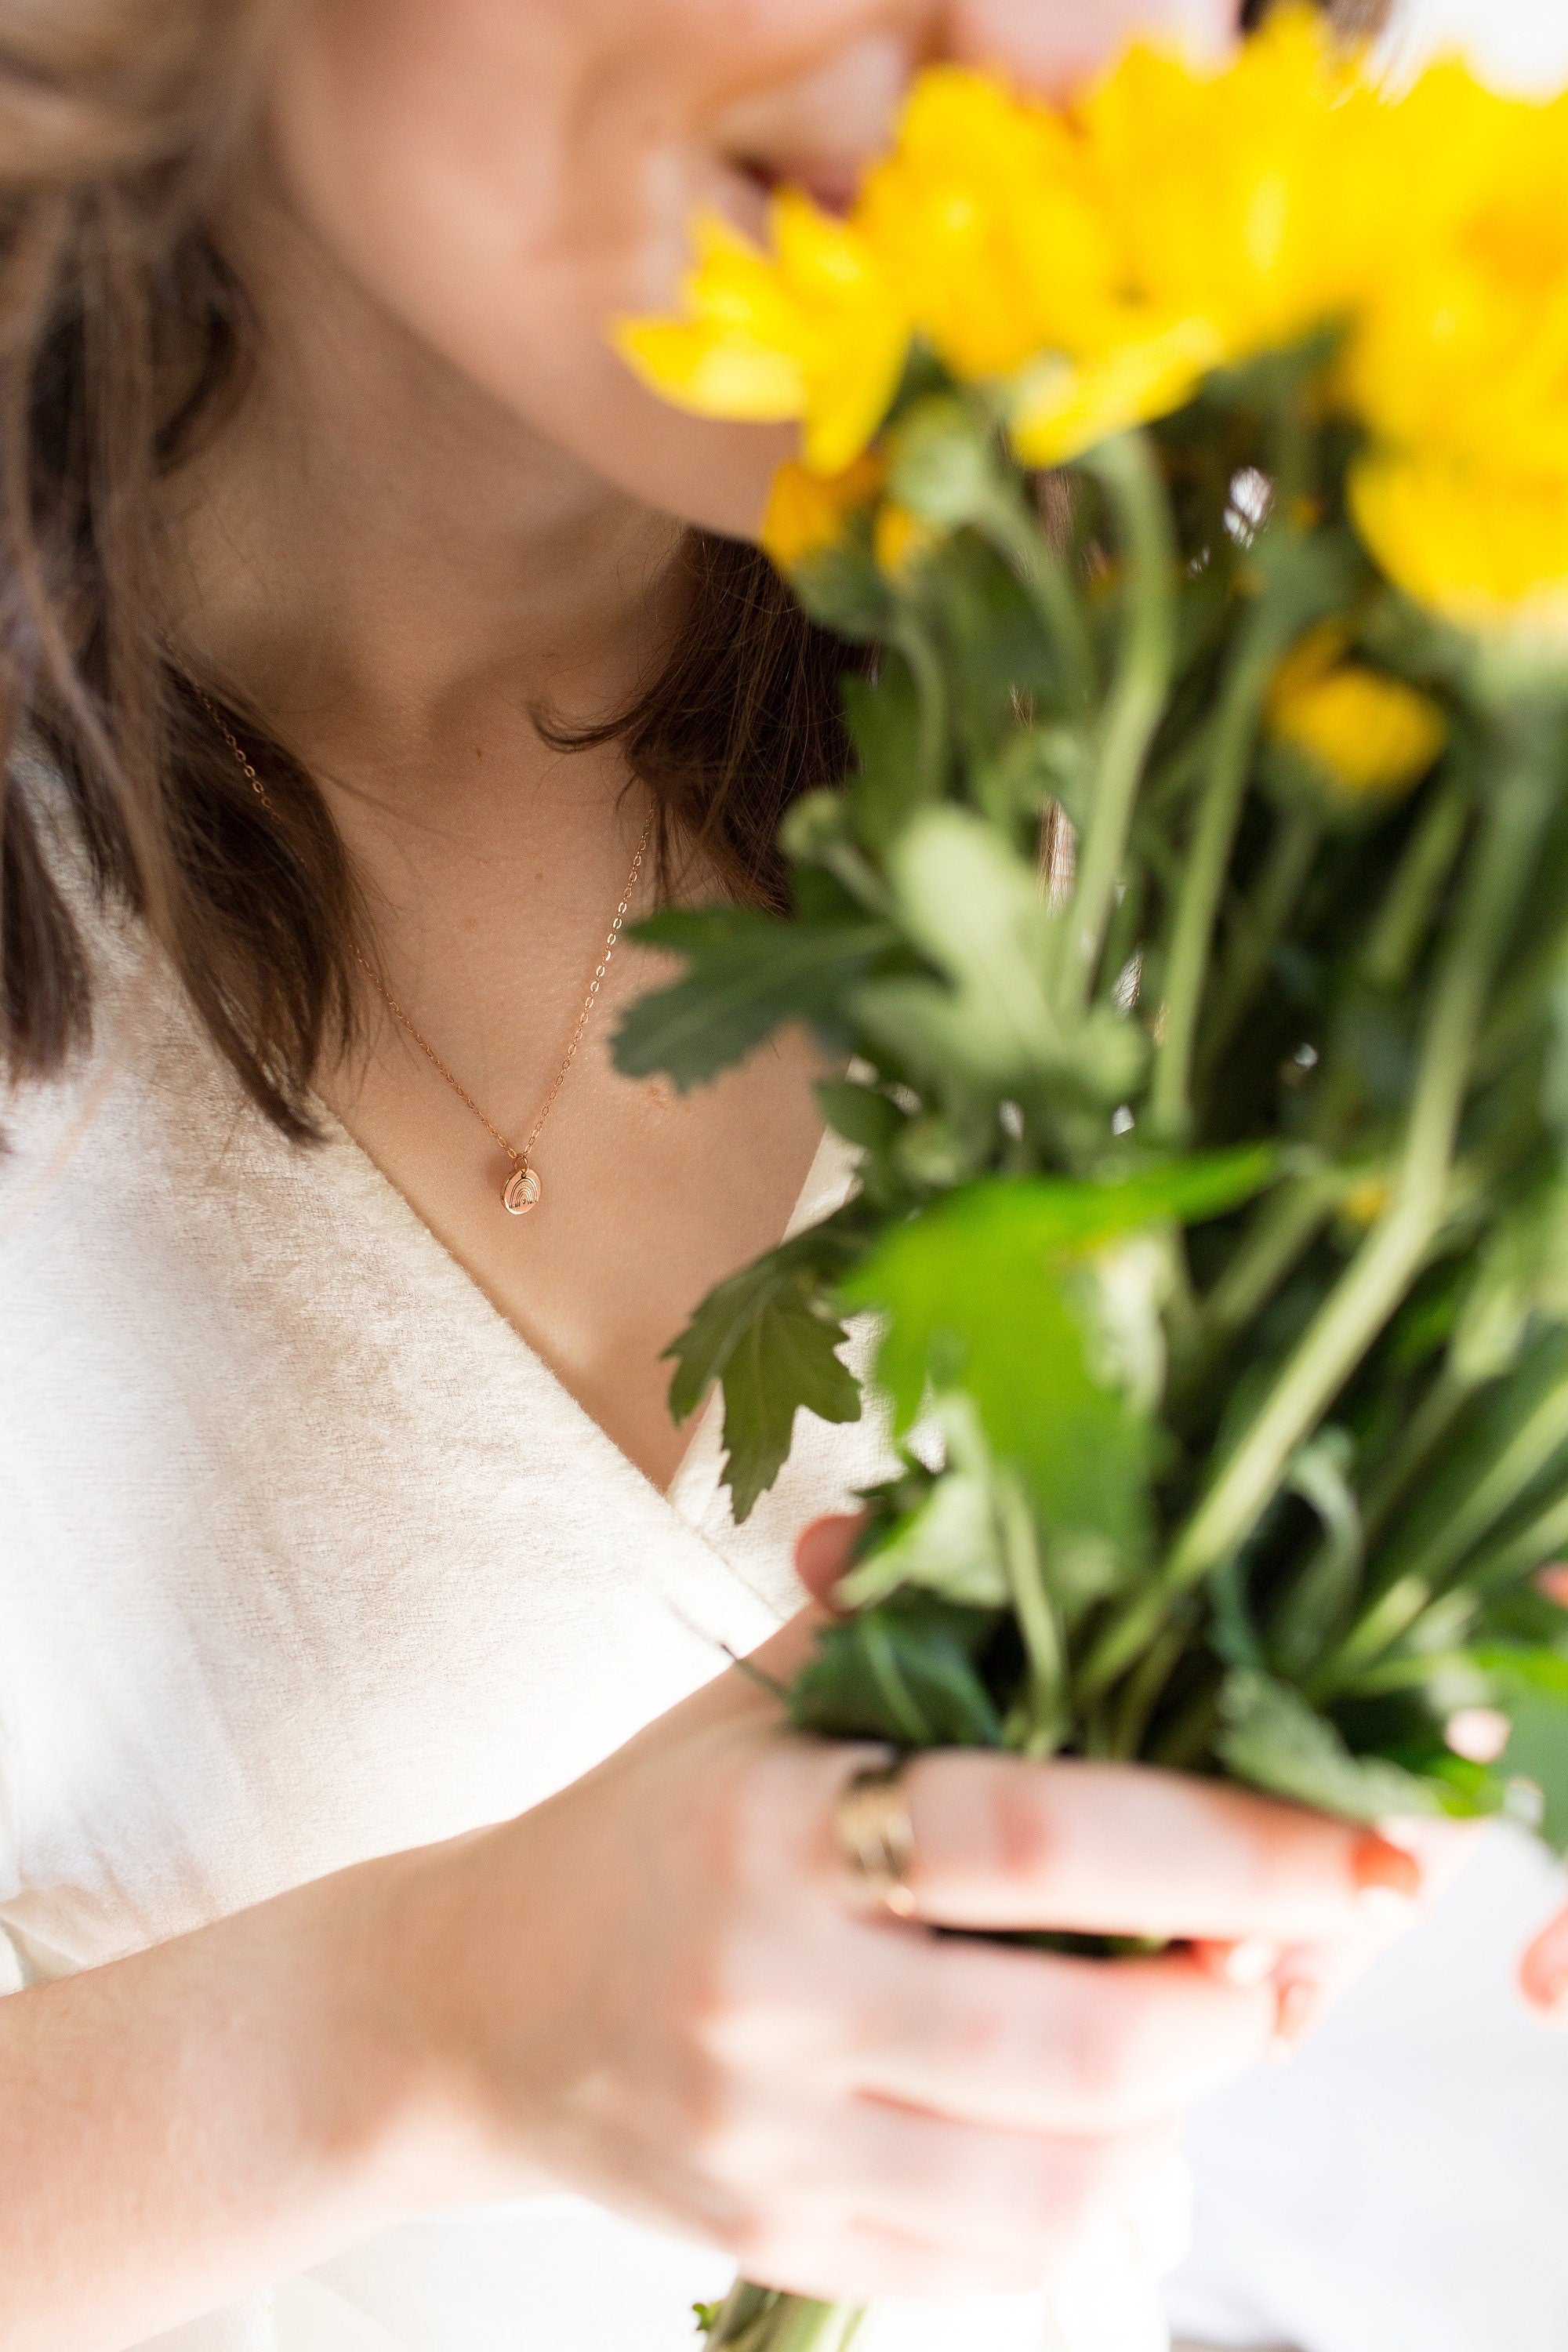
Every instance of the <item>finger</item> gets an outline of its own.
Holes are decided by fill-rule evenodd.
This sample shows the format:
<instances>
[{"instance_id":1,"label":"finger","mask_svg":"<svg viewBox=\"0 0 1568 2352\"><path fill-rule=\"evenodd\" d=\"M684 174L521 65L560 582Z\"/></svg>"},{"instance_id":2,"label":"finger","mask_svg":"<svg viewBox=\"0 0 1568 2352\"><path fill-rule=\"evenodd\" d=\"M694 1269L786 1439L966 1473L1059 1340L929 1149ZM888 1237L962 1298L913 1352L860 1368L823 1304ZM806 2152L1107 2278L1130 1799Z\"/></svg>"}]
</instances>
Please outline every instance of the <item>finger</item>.
<instances>
[{"instance_id":1,"label":"finger","mask_svg":"<svg viewBox=\"0 0 1568 2352\"><path fill-rule=\"evenodd\" d=\"M1568 1908L1559 1912L1530 1945L1521 1963L1520 1977L1524 1996L1543 2017L1553 2024L1568 2026Z\"/></svg>"},{"instance_id":2,"label":"finger","mask_svg":"<svg viewBox=\"0 0 1568 2352\"><path fill-rule=\"evenodd\" d=\"M796 1540L795 1567L802 1583L818 1604L831 1608L833 1591L852 1565L855 1541L867 1522L863 1514L822 1517L809 1525Z\"/></svg>"},{"instance_id":3,"label":"finger","mask_svg":"<svg viewBox=\"0 0 1568 2352\"><path fill-rule=\"evenodd\" d=\"M1178 2137L1172 2125L1116 2136L1036 2134L973 2125L865 2098L853 2103L835 2132L835 2170L854 2186L849 2200L858 2217L933 2245L1022 2268L1024 2284L1039 2276L1055 2252L1080 2238L1099 2219L1138 2211L1173 2161Z\"/></svg>"},{"instance_id":4,"label":"finger","mask_svg":"<svg viewBox=\"0 0 1568 2352\"><path fill-rule=\"evenodd\" d=\"M1052 1928L1230 1941L1260 1936L1284 1943L1327 1941L1363 1930L1370 1916L1411 1906L1422 1885L1419 1863L1373 1832L1237 1790L1151 1768L1064 1761L1043 1764L964 1750L918 1758L903 1780L913 1834L913 1855L905 1875L919 1917L952 1926Z\"/></svg>"},{"instance_id":5,"label":"finger","mask_svg":"<svg viewBox=\"0 0 1568 2352\"><path fill-rule=\"evenodd\" d=\"M749 2274L809 2293L857 2299L880 2294L1023 2291L1037 2283L1053 2260L1104 2215L1138 2216L1166 2180L1177 2145L1171 2127L1124 2137L1055 2137L980 2129L871 2101L857 2101L836 2122L830 2162L825 2164L816 2137L808 2180L773 2181L765 2231L737 2249Z\"/></svg>"},{"instance_id":6,"label":"finger","mask_svg":"<svg viewBox=\"0 0 1568 2352\"><path fill-rule=\"evenodd\" d=\"M947 2115L1002 2129L1075 2134L1149 2131L1264 2056L1276 2032L1276 1993L1267 1979L1241 1987L1217 1979L1193 1955L1107 1962L1013 1950L965 1940L888 1937L878 1974L876 2012L843 2061L859 2086Z\"/></svg>"}]
</instances>

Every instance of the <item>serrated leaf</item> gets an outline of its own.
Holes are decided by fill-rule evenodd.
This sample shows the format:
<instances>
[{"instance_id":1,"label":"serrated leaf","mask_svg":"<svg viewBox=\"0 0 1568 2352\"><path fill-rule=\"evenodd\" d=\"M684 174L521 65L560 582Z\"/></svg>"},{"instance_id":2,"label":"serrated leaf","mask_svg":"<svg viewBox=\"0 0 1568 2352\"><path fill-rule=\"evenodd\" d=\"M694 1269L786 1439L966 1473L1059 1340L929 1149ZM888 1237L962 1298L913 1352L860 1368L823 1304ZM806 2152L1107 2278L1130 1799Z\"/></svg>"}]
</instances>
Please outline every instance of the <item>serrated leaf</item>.
<instances>
[{"instance_id":1,"label":"serrated leaf","mask_svg":"<svg viewBox=\"0 0 1568 2352\"><path fill-rule=\"evenodd\" d=\"M776 1249L715 1288L664 1354L677 1364L669 1392L669 1410L678 1423L687 1419L718 1381L723 1389L724 1482L731 1491L733 1517L741 1523L773 1481L789 1452L796 1412L803 1408L831 1423L854 1423L861 1413L860 1388L837 1354L847 1336L832 1306L831 1281L853 1258L859 1244L846 1226L830 1220Z\"/></svg>"},{"instance_id":2,"label":"serrated leaf","mask_svg":"<svg viewBox=\"0 0 1568 2352\"><path fill-rule=\"evenodd\" d=\"M1147 1422L1115 1381L1096 1376L1104 1366L1103 1333L1088 1326L1071 1295L1090 1253L1155 1224L1196 1221L1236 1205L1269 1179L1275 1162L1267 1151L1250 1150L1164 1163L1112 1182L987 1179L966 1187L887 1234L839 1287L846 1307L878 1309L887 1318L876 1370L904 1430L919 1416L927 1387L963 1390L973 1401L992 1452L1024 1473L1044 1525L1053 1537L1102 1538L1123 1565L1142 1552L1146 1532Z\"/></svg>"},{"instance_id":3,"label":"serrated leaf","mask_svg":"<svg viewBox=\"0 0 1568 2352\"><path fill-rule=\"evenodd\" d=\"M1082 1325L1068 1303L1052 1256L1063 1239L1052 1186L994 1181L974 1185L887 1236L841 1291L847 1306L877 1307L888 1319L878 1359L878 1377L893 1399L901 1429L918 1417L929 1379L938 1389L959 1388L971 1396L995 1455L1023 1471L1047 1527L1069 1534L1100 1534L1129 1559L1141 1551L1145 1535L1144 1475L1147 1429L1124 1399L1092 1378Z\"/></svg>"},{"instance_id":4,"label":"serrated leaf","mask_svg":"<svg viewBox=\"0 0 1568 2352\"><path fill-rule=\"evenodd\" d=\"M742 908L666 908L635 929L631 937L686 957L689 969L683 980L641 997L625 1014L611 1045L615 1066L628 1078L666 1074L682 1093L709 1081L743 1058L785 1023L798 1020L836 1036L841 1030L847 999L893 942L889 929L875 922L830 924L776 918Z\"/></svg>"},{"instance_id":5,"label":"serrated leaf","mask_svg":"<svg viewBox=\"0 0 1568 2352\"><path fill-rule=\"evenodd\" d=\"M999 1747L1004 1727L973 1659L995 1621L989 1615L916 1594L870 1609L822 1633L813 1659L795 1678L789 1695L789 1711L796 1727L826 1736L880 1738L910 1748L950 1745Z\"/></svg>"},{"instance_id":6,"label":"serrated leaf","mask_svg":"<svg viewBox=\"0 0 1568 2352\"><path fill-rule=\"evenodd\" d=\"M956 1074L972 1084L1005 1089L1062 1062L1066 1043L1047 988L1054 922L1032 870L984 819L953 806L928 809L906 824L888 853L888 868L903 930L945 978L873 981L858 991L854 1007L870 1034L939 1083Z\"/></svg>"},{"instance_id":7,"label":"serrated leaf","mask_svg":"<svg viewBox=\"0 0 1568 2352\"><path fill-rule=\"evenodd\" d=\"M1254 1669L1238 1666L1226 1675L1220 1695L1222 1729L1215 1743L1216 1752L1236 1778L1257 1789L1346 1819L1373 1824L1394 1816L1440 1813L1446 1808L1430 1781L1384 1758L1353 1756L1333 1723L1317 1712L1298 1690Z\"/></svg>"}]
</instances>

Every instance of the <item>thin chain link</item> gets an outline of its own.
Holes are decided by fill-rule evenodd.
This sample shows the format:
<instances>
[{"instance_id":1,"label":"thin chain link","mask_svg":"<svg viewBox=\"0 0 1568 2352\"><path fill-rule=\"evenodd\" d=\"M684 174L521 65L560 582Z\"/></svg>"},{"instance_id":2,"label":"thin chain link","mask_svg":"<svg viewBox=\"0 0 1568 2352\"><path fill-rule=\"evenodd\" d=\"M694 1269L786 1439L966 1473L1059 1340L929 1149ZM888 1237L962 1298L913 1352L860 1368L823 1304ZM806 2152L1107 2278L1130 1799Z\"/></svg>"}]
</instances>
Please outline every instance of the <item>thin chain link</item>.
<instances>
[{"instance_id":1,"label":"thin chain link","mask_svg":"<svg viewBox=\"0 0 1568 2352\"><path fill-rule=\"evenodd\" d=\"M644 824L627 879L564 1056L521 1150L503 1135L453 1074L355 943L351 943L353 956L391 1012L443 1078L520 1171L529 1169L530 1157L583 1042L629 910L652 835L655 815L651 809ZM279 814L258 772L219 710L199 688L191 689L230 750L263 807L276 822Z\"/></svg>"}]
</instances>

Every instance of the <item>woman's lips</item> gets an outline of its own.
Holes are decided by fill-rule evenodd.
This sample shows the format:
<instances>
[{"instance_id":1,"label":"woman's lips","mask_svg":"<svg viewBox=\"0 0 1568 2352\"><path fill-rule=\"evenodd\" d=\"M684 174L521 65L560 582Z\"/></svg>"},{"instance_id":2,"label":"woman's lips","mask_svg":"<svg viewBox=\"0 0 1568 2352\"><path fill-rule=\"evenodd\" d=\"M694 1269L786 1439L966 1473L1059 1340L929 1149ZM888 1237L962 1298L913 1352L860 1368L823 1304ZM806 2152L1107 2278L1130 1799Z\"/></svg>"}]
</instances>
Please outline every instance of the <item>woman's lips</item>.
<instances>
[{"instance_id":1,"label":"woman's lips","mask_svg":"<svg viewBox=\"0 0 1568 2352\"><path fill-rule=\"evenodd\" d=\"M805 193L823 211L841 218L851 210L869 159L826 162L817 159L766 159L749 156L736 159L736 170L767 198L786 188Z\"/></svg>"}]
</instances>

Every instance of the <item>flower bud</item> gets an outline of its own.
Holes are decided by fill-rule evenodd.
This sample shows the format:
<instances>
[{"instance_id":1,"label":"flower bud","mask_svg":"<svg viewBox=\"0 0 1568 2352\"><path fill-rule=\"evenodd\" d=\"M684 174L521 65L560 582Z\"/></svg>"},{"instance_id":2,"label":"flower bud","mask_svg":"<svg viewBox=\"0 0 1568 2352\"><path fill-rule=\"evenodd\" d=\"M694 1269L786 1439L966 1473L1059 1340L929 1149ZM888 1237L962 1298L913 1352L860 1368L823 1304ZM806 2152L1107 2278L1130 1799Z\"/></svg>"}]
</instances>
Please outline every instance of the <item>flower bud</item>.
<instances>
[{"instance_id":1,"label":"flower bud","mask_svg":"<svg viewBox=\"0 0 1568 2352\"><path fill-rule=\"evenodd\" d=\"M1447 719L1436 702L1405 682L1346 656L1349 636L1341 623L1326 623L1309 632L1277 671L1265 716L1271 740L1295 753L1341 809L1384 804L1410 790L1436 764L1447 743Z\"/></svg>"}]
</instances>

